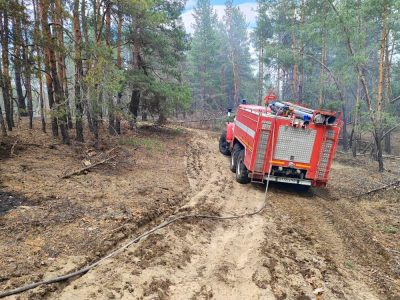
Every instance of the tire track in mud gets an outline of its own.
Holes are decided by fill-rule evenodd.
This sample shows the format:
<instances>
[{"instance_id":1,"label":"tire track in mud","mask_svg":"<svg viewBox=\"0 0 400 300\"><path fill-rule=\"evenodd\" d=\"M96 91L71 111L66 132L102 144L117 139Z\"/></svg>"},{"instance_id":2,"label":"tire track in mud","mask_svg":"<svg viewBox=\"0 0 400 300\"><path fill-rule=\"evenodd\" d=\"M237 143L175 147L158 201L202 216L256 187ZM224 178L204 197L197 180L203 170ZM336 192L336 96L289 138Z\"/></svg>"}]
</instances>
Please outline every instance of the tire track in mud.
<instances>
[{"instance_id":1,"label":"tire track in mud","mask_svg":"<svg viewBox=\"0 0 400 300\"><path fill-rule=\"evenodd\" d=\"M203 235L203 239L198 237L196 227L189 238L193 242L192 247L200 250L191 257L191 261L183 269L174 271L174 284L171 288L170 299L208 299L212 297L218 299L255 299L269 297L274 297L268 289L259 289L252 280L253 270L257 262L258 249L263 241L264 221L263 216L254 216L253 218L249 218L225 222L212 222L210 230ZM262 189L255 189L250 185L246 186L236 183L233 175L228 168L228 158L224 157L219 153L215 142L209 143L215 137L211 137L206 133L196 132L196 141L191 144L188 151L188 162L197 159L197 149L202 149L202 172L192 186L192 196L187 206L192 210L224 215L241 213L255 210L262 204L264 194ZM187 170L190 179L191 171ZM187 168L191 168L190 162Z\"/></svg>"},{"instance_id":2,"label":"tire track in mud","mask_svg":"<svg viewBox=\"0 0 400 300\"><path fill-rule=\"evenodd\" d=\"M375 239L373 229L370 222L364 219L363 207L355 203L345 200L331 201L318 197L309 203L313 211L317 211L319 215L323 216L324 222L328 227L329 232L334 233L341 244L342 252L338 255L332 257L336 259L338 265L346 266L345 270L348 274L350 278L354 277L368 285L374 285L376 290L384 297L388 299L395 299L400 293L400 287L392 281L383 279L397 276L393 272L393 266L395 263L381 243ZM332 247L332 242L328 243L328 249ZM354 269L357 272L350 272Z\"/></svg>"},{"instance_id":3,"label":"tire track in mud","mask_svg":"<svg viewBox=\"0 0 400 300\"><path fill-rule=\"evenodd\" d=\"M188 179L192 190L198 190L202 188L205 184L203 176L201 176L202 172L202 168L201 149L201 144L197 141L193 141L193 143L188 144L187 149L188 147L186 158L186 167Z\"/></svg>"},{"instance_id":4,"label":"tire track in mud","mask_svg":"<svg viewBox=\"0 0 400 300\"><path fill-rule=\"evenodd\" d=\"M346 250L326 207L321 209L315 201L316 197L309 199L297 194L282 195L277 188L272 188L268 194L270 203L263 213L252 217L224 222L220 221L198 220L179 223L163 229L106 263L93 270L64 289L56 298L61 299L117 298L126 299L314 299L313 289L320 288L324 290L323 299L379 299L364 282L365 278L354 270L346 270L335 256L345 255ZM213 134L192 129L193 139L187 146L186 171L190 186L187 196L188 202L177 212L182 213L186 211L213 214L236 214L256 210L264 201L264 187L259 185L241 185L235 182L234 175L229 170L229 160L218 152L217 139Z\"/></svg>"},{"instance_id":5,"label":"tire track in mud","mask_svg":"<svg viewBox=\"0 0 400 300\"><path fill-rule=\"evenodd\" d=\"M102 298L106 295L126 299L147 298L151 299L158 298L184 299L202 297L207 293L216 297L225 295L229 292L233 296L242 294L247 298L257 298L261 295L266 295L265 290L260 294L247 291L255 291L258 287L251 281L252 269L246 263L258 248L263 239L253 231L263 232L263 222L261 217L252 222L246 223L239 221L225 222L202 220L183 222L161 230L115 258L91 271L83 277L76 280L73 285L68 285L56 298L61 299L70 299L74 297L85 299L93 297ZM234 177L226 167L228 165L227 158L220 156L212 137L205 133L194 132L195 137L189 145L186 157L187 173L191 188L187 193L188 203L178 211L205 212L209 214L236 214L248 210L254 211L262 202L263 191L246 188L247 192L239 197L231 197L244 187L234 182ZM242 196L254 196L254 204L243 201ZM238 281L240 277L243 287L232 290ZM239 225L232 230L227 230L234 223ZM130 285L122 283L130 281ZM252 243L242 243L246 240Z\"/></svg>"},{"instance_id":6,"label":"tire track in mud","mask_svg":"<svg viewBox=\"0 0 400 300\"><path fill-rule=\"evenodd\" d=\"M274 191L277 196L271 205L277 216L274 220L281 237L278 239L279 243L265 243L265 252L270 270L276 270L275 265L278 264L278 275L273 283L273 291L277 287L277 293L290 299L310 294L311 290L303 289L300 284L296 289L296 279L289 280L283 279L299 273L303 278L299 282L307 283L312 289L323 288L325 299L382 299L378 292L380 287L373 289L366 267L354 264L361 258L353 251L352 246L358 246L355 242L356 237L366 237L367 229L360 233L360 227L361 223L353 222L355 207L351 208L327 201L318 197L311 197L307 194L300 197ZM341 228L345 222L349 226L346 231ZM365 249L372 247L366 240ZM353 218L348 220L350 211L352 212ZM292 286L288 289L280 289L284 286ZM351 232L354 227L356 232ZM270 264L272 258L272 269Z\"/></svg>"},{"instance_id":7,"label":"tire track in mud","mask_svg":"<svg viewBox=\"0 0 400 300\"><path fill-rule=\"evenodd\" d=\"M213 202L212 205L217 205L218 201L214 201L217 199L225 199L227 193L232 186L232 182L227 179L223 174L223 166L214 149L210 147L209 140L213 138L208 136L206 133L201 133L206 136L203 136L195 132L196 137L189 143L186 157L187 167L187 174L191 190L189 194L189 202L185 206L181 208L181 211L188 210L196 208L197 212L205 202ZM203 210L210 211L209 204L207 207L203 207ZM213 211L220 207L214 207Z\"/></svg>"},{"instance_id":8,"label":"tire track in mud","mask_svg":"<svg viewBox=\"0 0 400 300\"><path fill-rule=\"evenodd\" d=\"M313 291L319 288L323 290L324 298L329 299L378 299L379 297L368 285L368 281L360 270L348 270L348 246L339 231L328 205L323 206L318 203L318 198L309 194L287 193L282 197L279 187L269 191L269 196L277 205L272 206L262 215L218 227L210 238L208 246L202 255L194 258L192 265L202 265L200 274L193 275L197 282L203 282L202 286L197 283L198 295L208 295L213 294L215 298L236 299L250 298L285 299L310 299L314 297ZM228 164L223 158L215 162L215 173L224 174L221 178L230 183L229 196L217 199L214 204L225 202L217 207L223 211L229 209L241 213L253 198L262 201L262 187L251 185L238 185L226 172ZM211 186L217 184L218 180L210 182L197 192L201 194L206 190L208 199L214 197ZM194 288L187 283L189 271L182 272L181 292ZM245 261L250 267L245 273L240 261ZM239 246L235 239L241 240L243 247ZM252 255L246 255L251 248ZM336 211L336 216L343 216ZM247 293L250 288L254 293ZM178 286L176 294L180 294ZM251 286L253 282L257 287ZM257 237L252 239L252 234ZM247 286L241 283L246 282Z\"/></svg>"},{"instance_id":9,"label":"tire track in mud","mask_svg":"<svg viewBox=\"0 0 400 300\"><path fill-rule=\"evenodd\" d=\"M295 299L300 298L309 299L314 296L313 289L324 287L326 295L333 299L340 298L347 293L347 287L337 286L328 289L324 282L333 272L335 276L341 276L329 268L329 258L326 262L317 251L310 251L314 246L307 234L294 229L284 211L276 210L270 206L264 214L233 222L225 223L215 228L204 247L203 251L194 255L190 263L179 275L181 279L174 285L171 299L181 299L185 291L197 290L193 297L206 298L212 295L217 299ZM236 213L240 213L248 209L254 210L263 200L263 187L258 185L239 185L234 181L234 177L228 168L228 160L216 153L217 161L211 164L215 169L213 174L217 173L224 174L217 180L208 182L203 188L196 191L193 200L199 195L207 195L203 199L203 204L213 199L212 207L218 207L219 211L230 211ZM220 194L216 196L213 192L218 182L229 183L229 192L224 199ZM278 192L273 189L269 192L270 198L277 198L281 197ZM290 200L305 201L301 198L294 194L286 197ZM293 239L291 234L297 232L297 238ZM196 205L200 205L200 201L195 201ZM203 150L208 150L205 145Z\"/></svg>"}]
</instances>

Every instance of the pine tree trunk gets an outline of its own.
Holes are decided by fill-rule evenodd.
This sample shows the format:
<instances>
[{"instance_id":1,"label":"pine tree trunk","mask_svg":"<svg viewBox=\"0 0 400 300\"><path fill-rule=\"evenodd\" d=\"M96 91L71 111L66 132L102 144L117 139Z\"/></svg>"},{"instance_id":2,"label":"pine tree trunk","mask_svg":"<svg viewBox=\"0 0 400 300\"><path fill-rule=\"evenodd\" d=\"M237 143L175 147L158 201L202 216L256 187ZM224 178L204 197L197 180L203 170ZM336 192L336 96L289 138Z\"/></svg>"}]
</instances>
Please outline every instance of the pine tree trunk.
<instances>
[{"instance_id":1,"label":"pine tree trunk","mask_svg":"<svg viewBox=\"0 0 400 300\"><path fill-rule=\"evenodd\" d=\"M165 124L167 120L164 109L163 110L160 106L159 111L159 116L157 122L157 123L161 125ZM161 101L159 102L164 103L166 102L166 98L165 97L161 97Z\"/></svg>"},{"instance_id":2,"label":"pine tree trunk","mask_svg":"<svg viewBox=\"0 0 400 300\"><path fill-rule=\"evenodd\" d=\"M46 82L48 99L51 112L51 119L52 133L53 137L58 137L58 123L56 111L55 107L55 103L52 78L50 64L50 51L49 44L52 40L48 23L48 17L47 13L49 8L47 0L38 0L38 9L40 17L41 22L42 36L45 42L43 49L44 55L44 61L46 76Z\"/></svg>"},{"instance_id":3,"label":"pine tree trunk","mask_svg":"<svg viewBox=\"0 0 400 300\"><path fill-rule=\"evenodd\" d=\"M4 105L5 109L6 120L9 131L12 131L13 125L13 109L11 95L12 91L11 90L11 80L9 74L8 39L9 34L8 13L7 9L5 9L2 16L0 24L0 30L2 50L2 55L3 71L2 75L3 79L3 83L2 88Z\"/></svg>"},{"instance_id":4,"label":"pine tree trunk","mask_svg":"<svg viewBox=\"0 0 400 300\"><path fill-rule=\"evenodd\" d=\"M44 110L43 84L42 78L42 74L40 70L37 75L39 82L39 93L40 111L42 130L45 134L46 132L46 124ZM33 0L34 24L34 30L35 36L41 35L40 34L39 24L40 22L38 12L38 4L36 0ZM35 38L34 40L36 45L35 47L38 58L37 59L38 69L41 70L42 69L41 64L42 60L41 55L42 54L39 48L38 43Z\"/></svg>"},{"instance_id":5,"label":"pine tree trunk","mask_svg":"<svg viewBox=\"0 0 400 300\"><path fill-rule=\"evenodd\" d=\"M258 105L260 105L262 104L263 94L263 83L264 79L263 64L263 47L261 44L260 46L258 59L259 61L259 71L258 93Z\"/></svg>"},{"instance_id":6,"label":"pine tree trunk","mask_svg":"<svg viewBox=\"0 0 400 300\"><path fill-rule=\"evenodd\" d=\"M17 94L17 100L18 112L20 116L28 116L25 100L23 93L22 84L22 69L23 61L21 53L21 45L23 44L21 30L21 23L20 19L17 14L13 19L13 29L14 51L13 55L14 65L13 63L15 78L14 76L15 87ZM17 3L18 5L18 0Z\"/></svg>"},{"instance_id":7,"label":"pine tree trunk","mask_svg":"<svg viewBox=\"0 0 400 300\"><path fill-rule=\"evenodd\" d=\"M2 134L3 137L7 136L7 131L3 115L1 105L0 106L0 127Z\"/></svg>"},{"instance_id":8,"label":"pine tree trunk","mask_svg":"<svg viewBox=\"0 0 400 300\"><path fill-rule=\"evenodd\" d=\"M118 17L117 38L117 68L122 69L121 51L122 45L122 23L123 19L122 18L122 14L120 10L118 10ZM121 105L122 91L119 91L117 97L117 106L118 110L116 115L115 118L115 129L118 134L121 134L121 126L120 113Z\"/></svg>"},{"instance_id":9,"label":"pine tree trunk","mask_svg":"<svg viewBox=\"0 0 400 300\"><path fill-rule=\"evenodd\" d=\"M358 129L359 127L359 117L360 107L361 85L361 81L359 77L357 81L357 86L355 103L353 119L353 123L350 142L350 146L352 151L352 156L356 158L357 154L358 140L361 139L361 131L360 133ZM358 29L361 33L363 19L359 16L358 17ZM361 0L357 0L357 4L359 9L361 9Z\"/></svg>"},{"instance_id":10,"label":"pine tree trunk","mask_svg":"<svg viewBox=\"0 0 400 300\"><path fill-rule=\"evenodd\" d=\"M376 111L375 115L372 105L371 97L369 93L368 86L365 77L364 69L360 63L356 63L355 68L358 74L364 93L365 102L366 102L370 120L372 124L374 136L375 144L377 151L377 158L379 166L379 171L382 172L384 171L381 139L378 137L382 136L379 133L381 132L380 125L381 103L379 103L379 99L377 96ZM350 55L353 58L355 58L355 54L352 43L351 36L348 29L342 21L342 28L345 35L345 42ZM386 28L387 4L386 0L384 1L383 25L382 36L385 37L384 32ZM340 17L340 15L334 3L330 1L330 4L335 13Z\"/></svg>"},{"instance_id":11,"label":"pine tree trunk","mask_svg":"<svg viewBox=\"0 0 400 300\"><path fill-rule=\"evenodd\" d=\"M139 89L135 88L132 91L130 104L129 105L129 111L131 112L132 116L131 124L131 129L133 129L136 123L137 119L140 102L140 98L141 94ZM135 70L139 70L140 68L140 44L138 40L138 38L136 38L134 42L133 49L133 66ZM136 29L137 36L139 36L139 28Z\"/></svg>"},{"instance_id":12,"label":"pine tree trunk","mask_svg":"<svg viewBox=\"0 0 400 300\"><path fill-rule=\"evenodd\" d=\"M59 124L60 130L62 137L62 142L65 144L69 144L69 139L67 123L67 116L66 107L64 101L65 101L61 84L59 81L57 70L57 62L54 51L50 49L50 65L53 84L55 97L55 102L57 106L57 113Z\"/></svg>"},{"instance_id":13,"label":"pine tree trunk","mask_svg":"<svg viewBox=\"0 0 400 300\"><path fill-rule=\"evenodd\" d=\"M305 0L301 0L301 21L300 40L300 56L301 60L300 75L299 85L298 94L298 102L301 103L303 102L303 96L304 76L304 62L305 64L304 57L304 51L303 36L305 21L304 13L305 7Z\"/></svg>"},{"instance_id":14,"label":"pine tree trunk","mask_svg":"<svg viewBox=\"0 0 400 300\"><path fill-rule=\"evenodd\" d=\"M64 89L64 80L65 82L64 73L65 63L64 56L62 52L64 48L63 33L63 23L62 19L63 9L62 5L61 0L55 0L55 11L54 18L53 22L56 22L61 25L56 26L56 37L58 48L58 55L54 51L54 57L51 52L50 57L53 80L54 84L54 88L56 96L56 102L58 106L59 125L62 137L62 141L65 145L70 143L69 139L68 126L70 116L70 110L68 98L67 93Z\"/></svg>"},{"instance_id":15,"label":"pine tree trunk","mask_svg":"<svg viewBox=\"0 0 400 300\"><path fill-rule=\"evenodd\" d=\"M320 70L320 74L319 83L320 87L318 103L320 108L322 108L324 105L324 87L325 70L321 65ZM325 31L323 31L322 38L322 43L321 60L322 64L326 65L327 50L326 47L326 40Z\"/></svg>"},{"instance_id":16,"label":"pine tree trunk","mask_svg":"<svg viewBox=\"0 0 400 300\"><path fill-rule=\"evenodd\" d=\"M298 66L296 61L296 57L294 55L293 73L292 92L292 96L294 99L298 99L298 85L299 87L298 80ZM296 49L297 47L297 43L295 27L296 17L296 9L294 4L293 3L293 8L292 31L292 49Z\"/></svg>"},{"instance_id":17,"label":"pine tree trunk","mask_svg":"<svg viewBox=\"0 0 400 300\"><path fill-rule=\"evenodd\" d=\"M65 103L67 110L68 123L68 127L69 129L73 129L73 122L70 103L69 97L68 82L67 75L67 71L65 55L63 55L62 57L61 55L62 62L61 60L62 68L62 74L63 79L62 81L65 98ZM64 48L64 40L62 37L62 48Z\"/></svg>"},{"instance_id":18,"label":"pine tree trunk","mask_svg":"<svg viewBox=\"0 0 400 300\"><path fill-rule=\"evenodd\" d=\"M12 92L11 79L10 82L10 94L11 96L10 107L11 105L10 110L10 116L11 122L13 127L16 127L14 120L14 103L13 99L14 100L12 96Z\"/></svg>"},{"instance_id":19,"label":"pine tree trunk","mask_svg":"<svg viewBox=\"0 0 400 300\"><path fill-rule=\"evenodd\" d=\"M386 38L385 43L384 74L384 94L383 92L385 110L391 109L390 108L390 99L392 95L391 96L390 81L391 83L390 77L391 59L393 52L393 48L391 52L389 49L389 38ZM387 154L391 154L391 132L389 132L384 138L384 150ZM388 31L386 36L390 35Z\"/></svg>"},{"instance_id":20,"label":"pine tree trunk","mask_svg":"<svg viewBox=\"0 0 400 300\"><path fill-rule=\"evenodd\" d=\"M40 109L40 113L42 129L43 132L46 133L46 121L44 109L44 100L43 87L43 83L42 76L43 75L39 74L39 93ZM40 61L38 64L39 69L41 66Z\"/></svg>"},{"instance_id":21,"label":"pine tree trunk","mask_svg":"<svg viewBox=\"0 0 400 300\"><path fill-rule=\"evenodd\" d=\"M131 112L132 116L131 125L131 129L134 128L135 125L137 120L139 107L140 103L140 90L136 89L133 89L132 91L130 104L129 105L129 111Z\"/></svg>"},{"instance_id":22,"label":"pine tree trunk","mask_svg":"<svg viewBox=\"0 0 400 300\"><path fill-rule=\"evenodd\" d=\"M24 34L23 50L24 72L25 86L27 102L27 113L29 117L29 128L33 130L33 105L32 88L32 84L31 80L32 76L32 61L30 52L28 46L29 41L28 38L28 34L26 30L25 29Z\"/></svg>"},{"instance_id":23,"label":"pine tree trunk","mask_svg":"<svg viewBox=\"0 0 400 300\"><path fill-rule=\"evenodd\" d=\"M229 106L229 100L226 91L226 83L225 72L225 68L224 64L221 68L221 93L223 96L223 98L226 102L227 108L231 108Z\"/></svg>"},{"instance_id":24,"label":"pine tree trunk","mask_svg":"<svg viewBox=\"0 0 400 300\"><path fill-rule=\"evenodd\" d=\"M3 116L1 104L0 107L0 129L3 137L7 136L7 131L5 121ZM3 83L2 68L1 60L0 62L0 86L3 87ZM1 13L0 14L0 22L2 22Z\"/></svg>"},{"instance_id":25,"label":"pine tree trunk","mask_svg":"<svg viewBox=\"0 0 400 300\"><path fill-rule=\"evenodd\" d=\"M239 86L240 82L238 66L234 58L232 62L233 63L233 67L234 83L234 101L235 105L239 106Z\"/></svg>"},{"instance_id":26,"label":"pine tree trunk","mask_svg":"<svg viewBox=\"0 0 400 300\"><path fill-rule=\"evenodd\" d=\"M97 141L99 138L99 130L98 126L99 124L98 120L96 116L95 115L92 119L93 131L94 136Z\"/></svg>"},{"instance_id":27,"label":"pine tree trunk","mask_svg":"<svg viewBox=\"0 0 400 300\"><path fill-rule=\"evenodd\" d=\"M348 141L347 124L347 118L346 120L347 115L346 106L345 102L342 102L342 106L343 122L342 136L343 140L342 143L343 149L346 153L349 149Z\"/></svg>"},{"instance_id":28,"label":"pine tree trunk","mask_svg":"<svg viewBox=\"0 0 400 300\"><path fill-rule=\"evenodd\" d=\"M382 141L382 132L377 126L375 132L374 130L374 135L376 147L376 151L377 151L376 155L376 159L378 162L378 168L380 172L383 172L384 170L383 156Z\"/></svg>"},{"instance_id":29,"label":"pine tree trunk","mask_svg":"<svg viewBox=\"0 0 400 300\"><path fill-rule=\"evenodd\" d=\"M28 107L27 109L29 118L29 128L32 129L33 127L33 100L32 91L31 74L29 58L26 66L28 68L25 72L25 80L27 101Z\"/></svg>"},{"instance_id":30,"label":"pine tree trunk","mask_svg":"<svg viewBox=\"0 0 400 300\"><path fill-rule=\"evenodd\" d=\"M280 85L281 77L280 79L281 75L281 69L278 63L277 70L277 99L280 99Z\"/></svg>"},{"instance_id":31,"label":"pine tree trunk","mask_svg":"<svg viewBox=\"0 0 400 300\"><path fill-rule=\"evenodd\" d=\"M67 115L66 111L64 95L61 84L59 80L60 76L57 71L57 63L56 54L53 47L58 44L55 39L53 39L50 33L47 17L47 11L49 8L47 0L40 0L42 26L44 26L43 34L48 42L44 47L48 53L48 67L50 70L50 78L54 92L54 103L56 106L56 111L58 119L60 130L62 137L62 142L65 144L69 144L69 139L67 123ZM57 10L56 14L58 15L61 13ZM53 20L56 22L58 20Z\"/></svg>"},{"instance_id":32,"label":"pine tree trunk","mask_svg":"<svg viewBox=\"0 0 400 300\"><path fill-rule=\"evenodd\" d=\"M285 68L282 67L281 69L282 71L282 96L281 94L282 100L286 100L286 72Z\"/></svg>"},{"instance_id":33,"label":"pine tree trunk","mask_svg":"<svg viewBox=\"0 0 400 300\"><path fill-rule=\"evenodd\" d=\"M142 121L148 121L148 114L146 110L142 110ZM176 110L176 118L178 118L178 110Z\"/></svg>"},{"instance_id":34,"label":"pine tree trunk","mask_svg":"<svg viewBox=\"0 0 400 300\"><path fill-rule=\"evenodd\" d=\"M75 77L74 86L75 98L76 114L75 118L76 136L76 140L80 142L84 142L83 129L83 121L82 123L83 115L83 110L81 90L81 82L83 73L83 69L81 55L81 32L80 28L79 7L79 0L74 0L73 15L74 16L73 20L75 47Z\"/></svg>"},{"instance_id":35,"label":"pine tree trunk","mask_svg":"<svg viewBox=\"0 0 400 300\"><path fill-rule=\"evenodd\" d=\"M359 114L360 98L360 92L361 88L360 86L360 82L358 79L357 84L356 101L355 106L353 123L352 134L352 143L351 141L352 153L353 157L356 157L357 151L357 139L356 137L358 133Z\"/></svg>"},{"instance_id":36,"label":"pine tree trunk","mask_svg":"<svg viewBox=\"0 0 400 300\"><path fill-rule=\"evenodd\" d=\"M103 94L102 89L98 89L98 84L95 84L94 89L90 90L89 92L94 94L92 103L88 106L89 110L91 107L90 114L92 119L93 131L96 140L100 139L99 138L99 127L102 123L103 119ZM104 21L100 14L101 14L101 7L103 2L99 0L92 1L93 6L94 28L95 46L100 45L101 42L103 25ZM93 57L92 67L96 70L97 62L96 57ZM104 4L109 6L110 1Z\"/></svg>"},{"instance_id":37,"label":"pine tree trunk","mask_svg":"<svg viewBox=\"0 0 400 300\"><path fill-rule=\"evenodd\" d=\"M115 127L115 116L114 99L113 95L111 93L107 93L108 103L108 120L109 118L108 130L109 134L113 135L117 134ZM108 4L106 10L106 31L105 29L106 37L106 43L108 47L111 47L111 4Z\"/></svg>"},{"instance_id":38,"label":"pine tree trunk","mask_svg":"<svg viewBox=\"0 0 400 300\"><path fill-rule=\"evenodd\" d=\"M89 103L88 94L88 90L87 85L82 82L81 81L82 93L81 97L82 101L82 105L84 106L84 110L86 111L86 115L90 132L94 133L94 129L92 117ZM89 41L88 26L86 14L86 0L81 0L81 15L82 31L84 39L84 43L85 45L89 45ZM85 71L86 69L86 74L90 67L89 62L89 60L86 60L86 62L82 67L83 71L82 72L82 76L85 76ZM90 54L86 53L85 53L87 57ZM85 70L84 69L85 66Z\"/></svg>"},{"instance_id":39,"label":"pine tree trunk","mask_svg":"<svg viewBox=\"0 0 400 300\"><path fill-rule=\"evenodd\" d=\"M375 135L377 151L377 158L379 166L379 170L380 172L384 171L383 160L382 137L383 131L382 124L382 116L383 94L383 87L384 81L383 83L384 71L384 61L386 45L387 33L387 0L384 0L384 4L382 19L383 28L382 29L380 50L379 51L378 81L377 95L376 110L376 118Z\"/></svg>"}]
</instances>

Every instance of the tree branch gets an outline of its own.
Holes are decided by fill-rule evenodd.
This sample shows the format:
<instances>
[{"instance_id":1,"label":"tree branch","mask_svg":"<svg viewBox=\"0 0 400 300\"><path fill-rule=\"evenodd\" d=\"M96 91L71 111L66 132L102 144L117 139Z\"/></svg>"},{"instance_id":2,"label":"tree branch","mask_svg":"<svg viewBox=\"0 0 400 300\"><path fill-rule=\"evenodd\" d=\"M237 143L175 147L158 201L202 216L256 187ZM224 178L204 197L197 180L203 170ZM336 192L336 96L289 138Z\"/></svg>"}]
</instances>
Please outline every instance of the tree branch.
<instances>
[{"instance_id":1,"label":"tree branch","mask_svg":"<svg viewBox=\"0 0 400 300\"><path fill-rule=\"evenodd\" d=\"M391 128L382 135L381 140L382 140L389 134L394 130L399 127L400 127L400 124L399 124L395 125L395 126Z\"/></svg>"},{"instance_id":2,"label":"tree branch","mask_svg":"<svg viewBox=\"0 0 400 300\"><path fill-rule=\"evenodd\" d=\"M319 64L327 71L334 81L337 88L342 102L346 101L344 99L344 97L342 88L342 84L339 81L334 75L333 73L329 68L329 67L324 64L324 63L313 56L309 54L305 53L302 53L307 57L308 57Z\"/></svg>"},{"instance_id":3,"label":"tree branch","mask_svg":"<svg viewBox=\"0 0 400 300\"><path fill-rule=\"evenodd\" d=\"M399 100L400 100L400 96L398 96L393 99L389 101L389 103L393 103Z\"/></svg>"}]
</instances>

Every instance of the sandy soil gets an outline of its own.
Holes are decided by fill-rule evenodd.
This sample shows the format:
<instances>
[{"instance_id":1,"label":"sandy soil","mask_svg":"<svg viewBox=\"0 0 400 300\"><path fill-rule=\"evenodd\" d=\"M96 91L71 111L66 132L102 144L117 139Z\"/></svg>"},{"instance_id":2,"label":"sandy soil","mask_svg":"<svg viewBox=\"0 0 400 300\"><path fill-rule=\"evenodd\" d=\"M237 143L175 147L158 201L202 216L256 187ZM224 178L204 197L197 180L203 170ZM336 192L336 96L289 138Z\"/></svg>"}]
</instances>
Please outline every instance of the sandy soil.
<instances>
[{"instance_id":1,"label":"sandy soil","mask_svg":"<svg viewBox=\"0 0 400 300\"><path fill-rule=\"evenodd\" d=\"M376 165L366 159L354 160L342 154L335 162L329 188L301 192L284 185L271 185L268 194L268 205L262 214L242 219L226 221L199 220L176 223L144 239L81 277L62 284L41 287L17 296L23 299L310 299L315 299L317 290L322 292L322 299L400 299L400 188L397 184L391 188L359 197L361 193L399 179L399 165L392 161L387 164L388 173L375 174ZM168 130L159 134L149 127L136 134L157 140L162 151L127 145L117 150L118 158L113 165L104 165L87 174L61 181L50 176L52 168L61 175L66 165L79 167L75 151L60 145L55 154L51 154L52 149L26 149L16 158L1 161L1 171L15 170L2 177L3 189L20 200L1 217L0 238L1 260L1 290L41 278L47 278L84 265L163 220L171 213L198 212L223 215L249 212L258 208L264 201L264 185L238 185L228 167L228 158L221 155L217 149L218 135L205 131L193 130L179 132ZM23 174L21 164L30 167ZM45 158L38 161L38 152Z\"/></svg>"}]
</instances>

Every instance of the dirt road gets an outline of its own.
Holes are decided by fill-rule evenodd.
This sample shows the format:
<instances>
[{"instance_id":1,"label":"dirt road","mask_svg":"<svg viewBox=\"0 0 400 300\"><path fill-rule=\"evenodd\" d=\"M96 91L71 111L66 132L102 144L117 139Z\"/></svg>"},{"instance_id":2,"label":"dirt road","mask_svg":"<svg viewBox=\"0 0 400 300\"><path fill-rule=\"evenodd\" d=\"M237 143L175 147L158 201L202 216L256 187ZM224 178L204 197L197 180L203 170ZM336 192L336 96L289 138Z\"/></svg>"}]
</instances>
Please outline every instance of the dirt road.
<instances>
[{"instance_id":1,"label":"dirt road","mask_svg":"<svg viewBox=\"0 0 400 300\"><path fill-rule=\"evenodd\" d=\"M146 239L82 277L72 282L59 292L50 296L60 299L212 299L312 299L318 290L322 291L323 299L380 299L384 297L395 298L399 283L382 273L390 259L380 245L371 240L370 232L362 221L353 221L358 206L345 200L330 201L307 192L302 194L281 186L272 186L268 195L269 207L261 214L253 217L223 222L206 220L175 224ZM264 186L237 184L228 168L228 158L221 156L217 151L215 135L196 131L188 147L185 161L190 187L187 197L187 203L179 210L224 214L236 214L257 209L264 201ZM390 278L379 282L375 279L383 276ZM338 216L343 220L337 223Z\"/></svg>"},{"instance_id":2,"label":"dirt road","mask_svg":"<svg viewBox=\"0 0 400 300\"><path fill-rule=\"evenodd\" d=\"M378 195L349 200L349 196L357 195L369 188L382 185L384 181L395 179L397 174L365 176L365 165L354 166L339 160L334 167L331 184L328 189L308 192L299 192L287 186L270 185L267 208L259 215L236 220L225 221L195 220L176 223L146 238L77 279L49 288L40 288L22 295L22 298L75 299L314 299L318 291L322 293L322 299L399 299L399 233L396 229L399 224L399 189L386 190ZM168 179L171 183L177 178L187 186L183 199L174 213L195 212L211 214L228 215L254 211L263 204L265 185L239 185L228 167L228 159L218 152L216 135L208 132L192 130L190 139L186 146L185 160L176 163L176 171L186 173L185 178L175 176ZM80 256L70 256L66 261L59 261L43 276L46 278L73 268L85 259ZM153 226L151 222L133 234ZM156 217L155 223L160 223L166 216Z\"/></svg>"}]
</instances>

